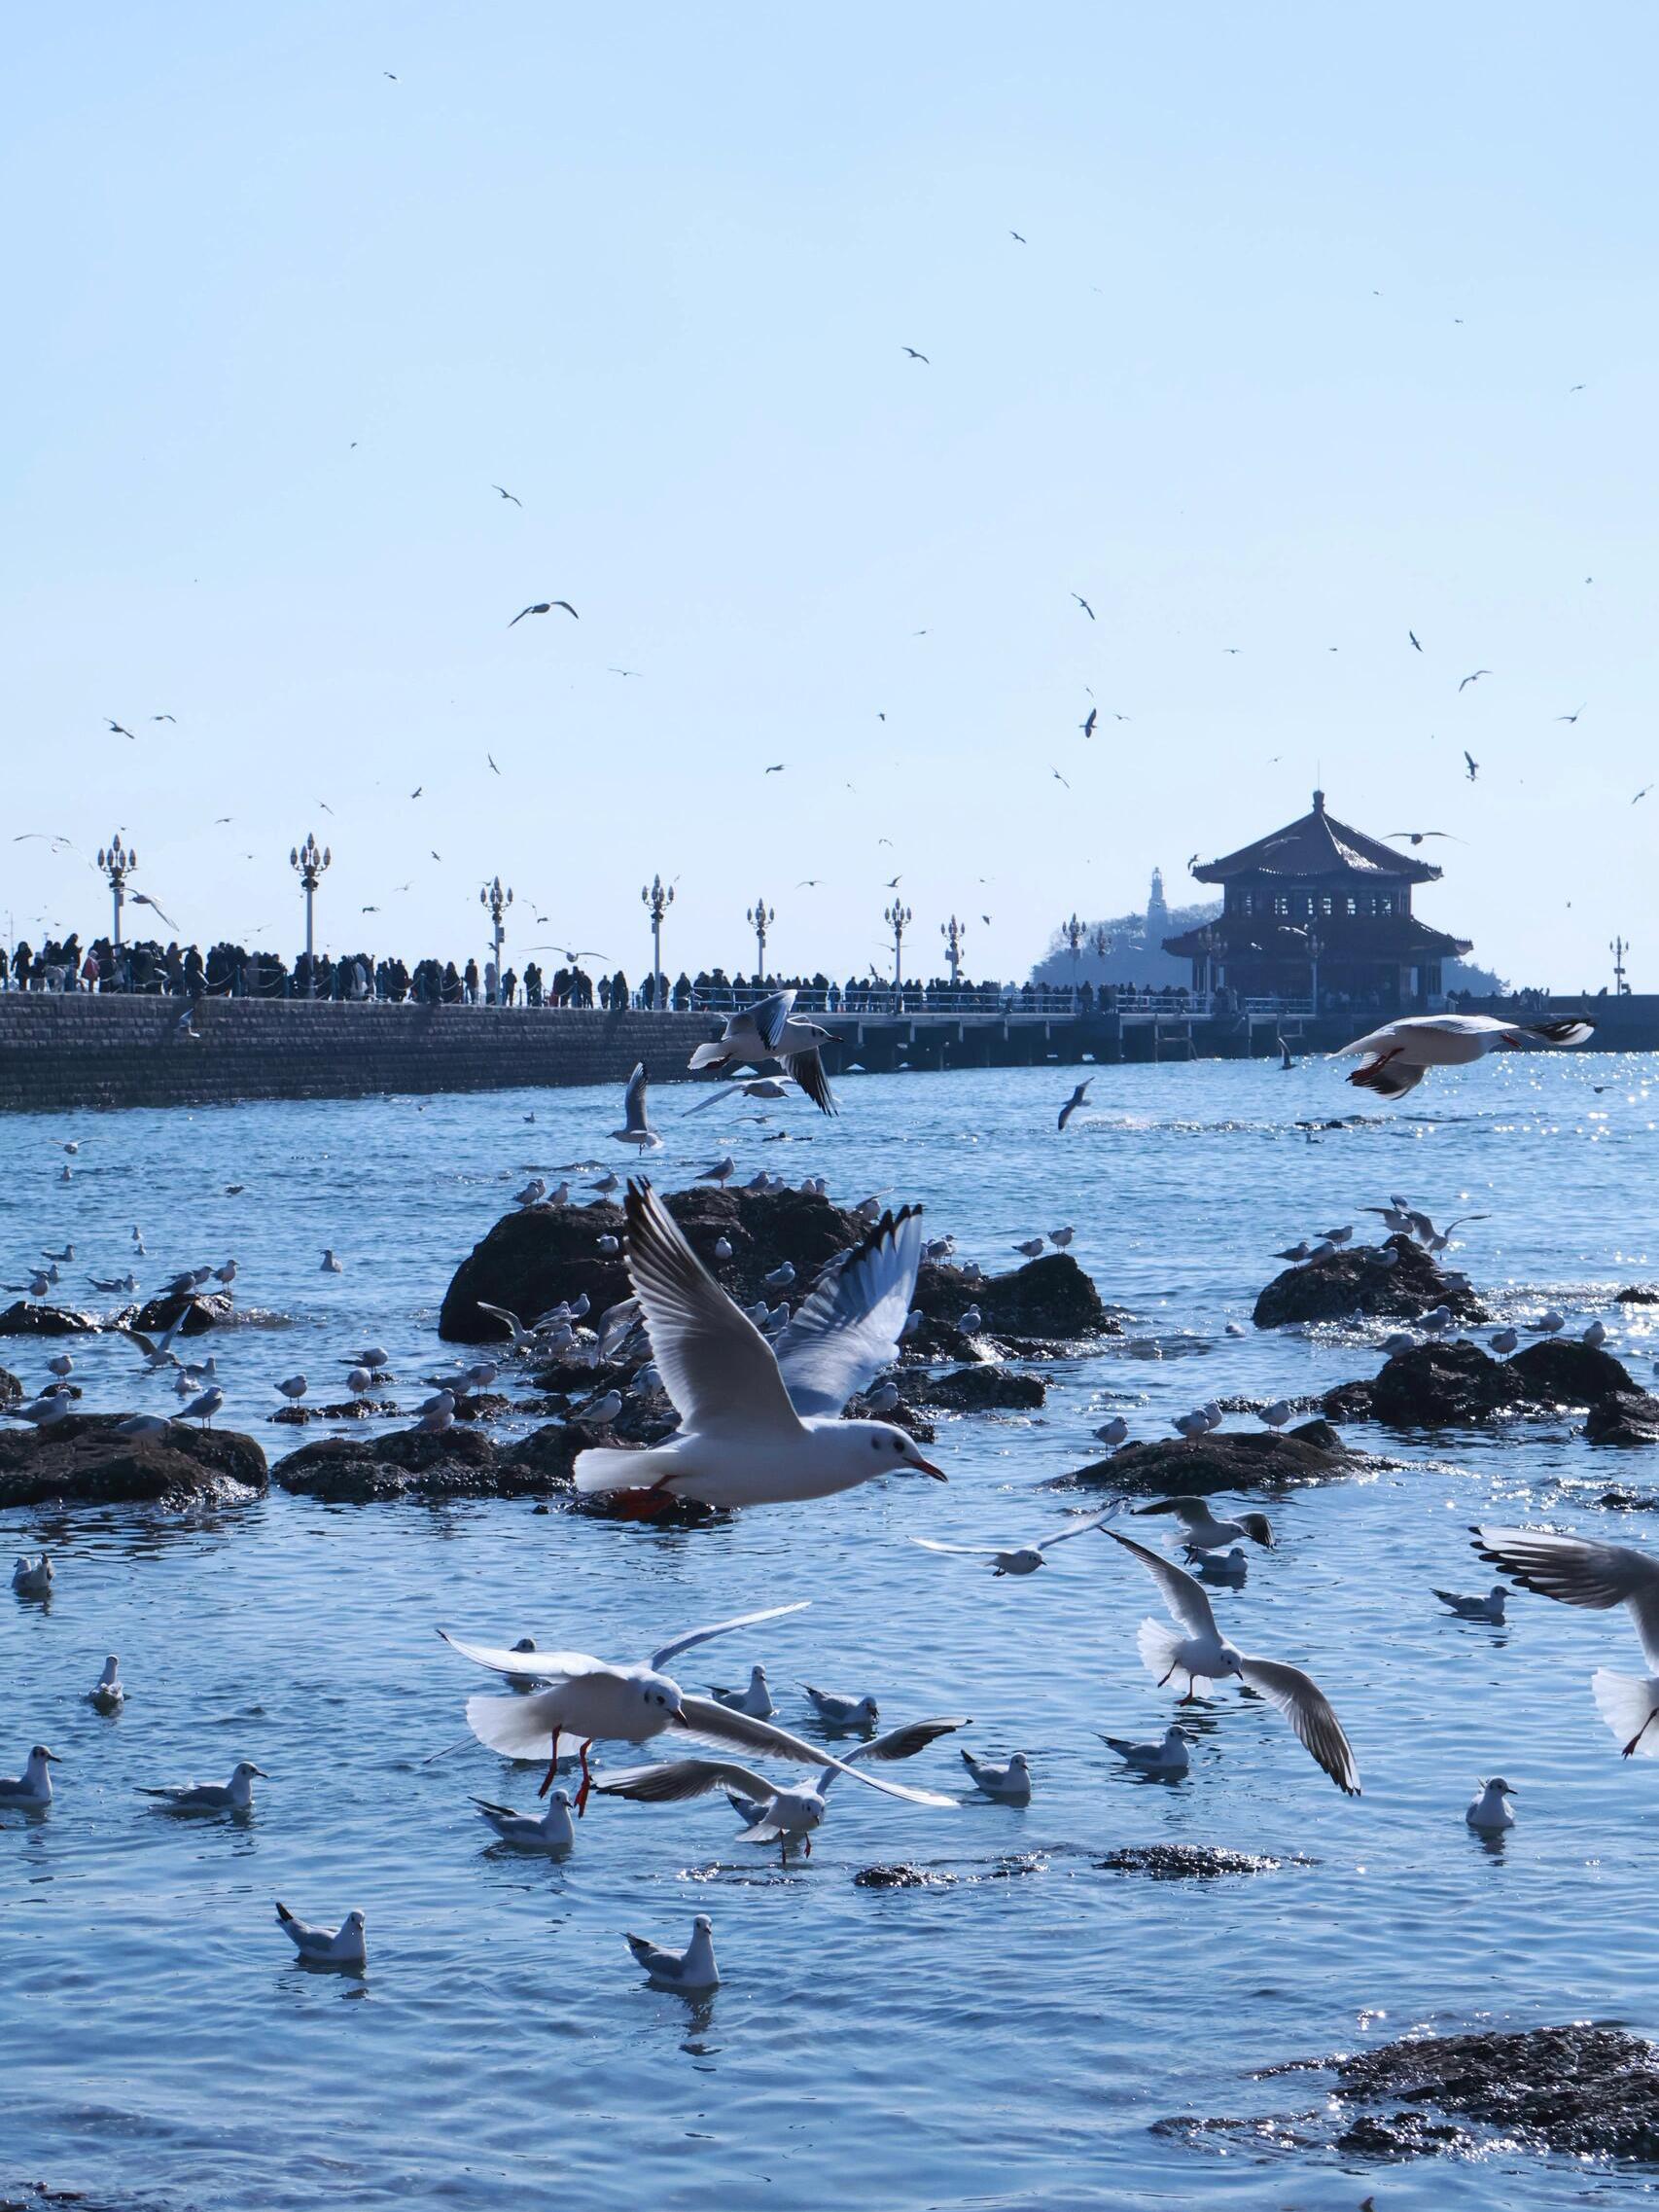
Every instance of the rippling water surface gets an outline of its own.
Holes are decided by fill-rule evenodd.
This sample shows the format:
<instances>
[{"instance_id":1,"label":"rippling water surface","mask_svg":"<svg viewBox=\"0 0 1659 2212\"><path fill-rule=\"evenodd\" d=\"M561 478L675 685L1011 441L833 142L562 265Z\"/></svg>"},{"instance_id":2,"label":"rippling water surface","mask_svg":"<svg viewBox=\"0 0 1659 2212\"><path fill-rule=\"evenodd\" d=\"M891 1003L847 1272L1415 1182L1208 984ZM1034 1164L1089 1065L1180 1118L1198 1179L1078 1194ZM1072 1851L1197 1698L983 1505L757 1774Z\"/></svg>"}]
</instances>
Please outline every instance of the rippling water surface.
<instances>
[{"instance_id":1,"label":"rippling water surface","mask_svg":"<svg viewBox=\"0 0 1659 2212\"><path fill-rule=\"evenodd\" d=\"M1165 2116L1305 2109L1318 2091L1251 2070L1410 2031L1601 2016L1659 2035L1653 1946L1659 1765L1621 1762L1589 1698L1592 1668L1636 1661L1627 1623L1517 1596L1501 1631L1443 1618L1429 1587L1486 1588L1465 1531L1482 1514L1545 1516L1645 1542L1651 1521L1596 1505L1608 1486L1659 1487L1647 1455L1592 1450L1560 1420L1488 1437L1403 1440L1352 1431L1399 1464L1274 1502L1280 1547L1217 1605L1236 1642L1314 1668L1354 1738L1366 1795L1345 1802L1266 1709L1218 1695L1183 1785L1127 1779L1096 1732L1154 1733L1170 1711L1134 1651L1150 1586L1117 1548L1085 1539L1024 1582L918 1551L905 1538L1025 1535L1064 1507L1038 1486L1095 1456L1089 1431L1118 1408L1147 1435L1203 1397L1308 1392L1375 1368L1378 1330L1258 1336L1248 1317L1275 1248L1401 1192L1438 1216L1486 1211L1460 1256L1498 1315L1605 1313L1641 1378L1659 1343L1612 1292L1659 1272L1651 1061L1540 1053L1434 1077L1400 1111L1307 1136L1355 1098L1333 1069L1215 1063L1100 1071L1093 1114L1055 1136L1063 1069L847 1080L842 1120L678 1122L688 1092L659 1091L666 1185L731 1145L741 1162L918 1200L988 1267L1030 1231L1075 1222L1077 1258L1133 1317L1129 1335L1057 1370L1041 1415L941 1423L949 1488L912 1480L680 1534L494 1504L332 1509L284 1497L194 1522L108 1513L0 1516L0 1547L51 1541L60 1574L49 1610L0 1596L0 1773L45 1739L63 1761L49 1817L0 1816L0 2188L37 2180L127 2207L462 2206L554 2200L577 2207L1303 2205L1562 2204L1647 2191L1650 2177L1508 2156L1393 2168L1194 2146L1150 2130ZM41 1247L75 1240L78 1271L124 1272L136 1221L150 1247L139 1279L235 1254L240 1301L265 1320L213 1338L234 1421L278 1456L296 1433L266 1425L275 1378L383 1341L406 1396L441 1359L434 1329L443 1285L526 1171L608 1152L614 1095L565 1091L0 1122L0 1254L10 1281ZM748 1667L878 1695L885 1718L961 1712L982 1752L1030 1754L1033 1803L928 1812L843 1784L809 1863L739 1845L724 1799L661 1809L596 1801L563 1867L501 1855L467 1795L532 1801L535 1778L474 1746L433 1766L477 1678L437 1644L434 1623L633 1657L685 1625L800 1595L813 1610L683 1662L696 1687ZM725 1983L700 2007L644 1987L621 1943L627 1928L678 1942L709 1910ZM1105 1850L1167 1839L1307 1861L1216 1883L1155 1882L1100 1870ZM371 1955L361 1981L301 1972L273 1921L272 1897L318 1920L364 1909ZM225 1775L240 1757L270 1769L247 1822L179 1821L136 1795L140 1783ZM71 1345L92 1407L166 1404L119 1338ZM1492 1851L1462 1823L1478 1775L1517 1782L1520 1827ZM903 1859L956 1873L952 1888L857 1888L859 1869ZM129 1703L108 1722L84 1702L106 1650L121 1653ZM950 1741L908 1771L950 1790L963 1778ZM47 1348L11 1343L0 1357L38 1384Z\"/></svg>"}]
</instances>

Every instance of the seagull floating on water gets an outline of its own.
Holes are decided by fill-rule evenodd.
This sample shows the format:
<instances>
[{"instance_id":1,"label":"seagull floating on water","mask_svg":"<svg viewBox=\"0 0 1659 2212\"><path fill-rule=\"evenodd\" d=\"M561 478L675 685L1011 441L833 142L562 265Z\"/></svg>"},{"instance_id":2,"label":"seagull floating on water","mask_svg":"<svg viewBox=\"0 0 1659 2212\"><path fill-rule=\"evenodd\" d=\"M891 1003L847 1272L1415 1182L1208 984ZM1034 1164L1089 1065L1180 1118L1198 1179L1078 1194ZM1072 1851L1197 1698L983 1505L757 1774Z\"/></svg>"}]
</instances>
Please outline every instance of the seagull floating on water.
<instances>
[{"instance_id":1,"label":"seagull floating on water","mask_svg":"<svg viewBox=\"0 0 1659 2212\"><path fill-rule=\"evenodd\" d=\"M1516 1786L1500 1776L1479 1783L1480 1793L1465 1810L1465 1822L1472 1829L1489 1834L1502 1832L1515 1826L1514 1807L1508 1801Z\"/></svg>"},{"instance_id":2,"label":"seagull floating on water","mask_svg":"<svg viewBox=\"0 0 1659 2212\"><path fill-rule=\"evenodd\" d=\"M1016 1751L1005 1765L977 1758L964 1748L959 1754L976 1789L985 1796L999 1802L1021 1805L1030 1802L1033 1791L1026 1753Z\"/></svg>"},{"instance_id":3,"label":"seagull floating on water","mask_svg":"<svg viewBox=\"0 0 1659 2212\"><path fill-rule=\"evenodd\" d=\"M267 1778L265 1771L253 1763L243 1761L235 1766L228 1782L223 1784L198 1784L194 1781L185 1785L140 1786L140 1793L163 1802L168 1809L181 1812L229 1811L239 1814L249 1811L253 1803L252 1782L256 1778Z\"/></svg>"},{"instance_id":4,"label":"seagull floating on water","mask_svg":"<svg viewBox=\"0 0 1659 2212\"><path fill-rule=\"evenodd\" d=\"M718 1987L720 1980L712 1939L712 1921L707 1914L697 1914L694 1920L690 1941L683 1950L673 1950L632 1934L624 1936L631 1954L652 1981L686 1992L706 1992Z\"/></svg>"},{"instance_id":5,"label":"seagull floating on water","mask_svg":"<svg viewBox=\"0 0 1659 2212\"><path fill-rule=\"evenodd\" d=\"M360 1971L366 1964L365 1916L361 1910L351 1910L335 1932L301 1922L283 1903L274 1901L278 1921L305 1964Z\"/></svg>"},{"instance_id":6,"label":"seagull floating on water","mask_svg":"<svg viewBox=\"0 0 1659 2212\"><path fill-rule=\"evenodd\" d=\"M1455 1615L1462 1619L1499 1624L1504 1623L1507 1587L1497 1583L1486 1596L1463 1595L1433 1588L1432 1594Z\"/></svg>"},{"instance_id":7,"label":"seagull floating on water","mask_svg":"<svg viewBox=\"0 0 1659 2212\"><path fill-rule=\"evenodd\" d=\"M575 1845L575 1830L570 1811L571 1800L567 1791L556 1787L549 1797L547 1812L539 1818L519 1813L492 1802L477 1798L471 1800L483 1819L491 1826L500 1841L517 1851L563 1858Z\"/></svg>"},{"instance_id":8,"label":"seagull floating on water","mask_svg":"<svg viewBox=\"0 0 1659 2212\"><path fill-rule=\"evenodd\" d=\"M1161 1742L1140 1744L1112 1736L1103 1736L1102 1740L1117 1755L1127 1767L1140 1772L1169 1777L1186 1774L1190 1765L1189 1746L1194 1739L1189 1731L1179 1725L1171 1725Z\"/></svg>"},{"instance_id":9,"label":"seagull floating on water","mask_svg":"<svg viewBox=\"0 0 1659 2212\"><path fill-rule=\"evenodd\" d=\"M43 1809L52 1802L53 1793L50 1767L57 1762L56 1755L45 1746L38 1744L31 1749L21 1776L14 1778L0 1778L0 1808L10 1805L25 1809Z\"/></svg>"},{"instance_id":10,"label":"seagull floating on water","mask_svg":"<svg viewBox=\"0 0 1659 2212\"><path fill-rule=\"evenodd\" d=\"M821 1723L832 1730L856 1730L872 1729L879 1717L879 1707L874 1697L867 1695L858 1696L822 1690L802 1682L801 1687Z\"/></svg>"},{"instance_id":11,"label":"seagull floating on water","mask_svg":"<svg viewBox=\"0 0 1659 2212\"><path fill-rule=\"evenodd\" d=\"M770 1695L767 1677L763 1666L757 1664L752 1667L749 1685L740 1690L711 1686L710 1695L727 1708L759 1719L769 1719L776 1709Z\"/></svg>"}]
</instances>

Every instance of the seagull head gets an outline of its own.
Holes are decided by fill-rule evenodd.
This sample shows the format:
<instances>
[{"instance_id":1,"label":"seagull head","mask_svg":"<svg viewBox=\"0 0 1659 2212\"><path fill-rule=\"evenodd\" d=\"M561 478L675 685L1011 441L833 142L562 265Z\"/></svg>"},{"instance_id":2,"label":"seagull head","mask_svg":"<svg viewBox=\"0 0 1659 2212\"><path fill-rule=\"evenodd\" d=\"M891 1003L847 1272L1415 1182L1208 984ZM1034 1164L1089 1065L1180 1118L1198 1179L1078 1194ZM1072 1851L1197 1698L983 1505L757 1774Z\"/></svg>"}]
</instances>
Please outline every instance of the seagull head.
<instances>
[{"instance_id":1,"label":"seagull head","mask_svg":"<svg viewBox=\"0 0 1659 2212\"><path fill-rule=\"evenodd\" d=\"M240 1762L235 1769L232 1780L249 1781L254 1778L269 1778L265 1771L251 1762Z\"/></svg>"},{"instance_id":2,"label":"seagull head","mask_svg":"<svg viewBox=\"0 0 1659 2212\"><path fill-rule=\"evenodd\" d=\"M679 1686L671 1677L646 1668L635 1677L635 1690L646 1721L652 1732L657 1732L684 1718L683 1694Z\"/></svg>"},{"instance_id":3,"label":"seagull head","mask_svg":"<svg viewBox=\"0 0 1659 2212\"><path fill-rule=\"evenodd\" d=\"M708 1914L699 1914L694 1917L693 1927L696 1932L707 1936L712 1935L712 1920Z\"/></svg>"},{"instance_id":4,"label":"seagull head","mask_svg":"<svg viewBox=\"0 0 1659 2212\"><path fill-rule=\"evenodd\" d=\"M1500 1776L1485 1780L1481 1785L1487 1792L1504 1796L1516 1794L1515 1786Z\"/></svg>"},{"instance_id":5,"label":"seagull head","mask_svg":"<svg viewBox=\"0 0 1659 2212\"><path fill-rule=\"evenodd\" d=\"M837 1423L838 1428L851 1434L857 1441L851 1445L851 1451L862 1458L865 1468L873 1473L908 1468L941 1481L948 1480L944 1472L925 1457L913 1440L905 1431L890 1424L873 1421L856 1421Z\"/></svg>"}]
</instances>

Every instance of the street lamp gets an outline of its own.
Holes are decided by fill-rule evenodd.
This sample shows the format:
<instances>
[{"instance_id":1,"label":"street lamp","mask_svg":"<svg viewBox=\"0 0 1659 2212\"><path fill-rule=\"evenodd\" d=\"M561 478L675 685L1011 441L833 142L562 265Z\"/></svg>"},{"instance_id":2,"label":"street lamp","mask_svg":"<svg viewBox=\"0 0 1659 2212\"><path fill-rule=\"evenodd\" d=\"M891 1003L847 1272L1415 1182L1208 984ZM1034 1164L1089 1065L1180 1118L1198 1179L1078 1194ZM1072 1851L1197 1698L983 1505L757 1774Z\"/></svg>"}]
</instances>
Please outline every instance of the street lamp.
<instances>
[{"instance_id":1,"label":"street lamp","mask_svg":"<svg viewBox=\"0 0 1659 2212\"><path fill-rule=\"evenodd\" d=\"M673 887L663 885L659 874L654 874L651 886L642 888L641 897L650 913L653 937L653 1002L657 1011L666 1011L666 994L661 963L660 939L663 918L675 896Z\"/></svg>"},{"instance_id":2,"label":"street lamp","mask_svg":"<svg viewBox=\"0 0 1659 2212\"><path fill-rule=\"evenodd\" d=\"M893 933L895 968L894 975L895 1006L901 1004L901 952L903 932L913 917L913 911L896 898L891 907L884 910L883 918Z\"/></svg>"},{"instance_id":3,"label":"street lamp","mask_svg":"<svg viewBox=\"0 0 1659 2212\"><path fill-rule=\"evenodd\" d=\"M1319 962L1324 946L1317 932L1310 929L1307 935L1307 948L1310 965L1310 991L1312 1016L1317 1018L1320 1011L1319 988Z\"/></svg>"},{"instance_id":4,"label":"street lamp","mask_svg":"<svg viewBox=\"0 0 1659 2212\"><path fill-rule=\"evenodd\" d=\"M313 835L309 834L300 848L291 848L291 865L300 875L305 898L305 952L307 972L307 997L315 997L313 915L314 895L322 874L332 863L332 851L327 847L319 849Z\"/></svg>"},{"instance_id":5,"label":"street lamp","mask_svg":"<svg viewBox=\"0 0 1659 2212\"><path fill-rule=\"evenodd\" d=\"M498 874L489 885L480 888L479 895L480 904L486 907L491 916L493 936L493 959L495 981L488 1000L492 1005L501 1003L502 977L503 920L505 910L512 904L513 894L511 887L504 890Z\"/></svg>"},{"instance_id":6,"label":"street lamp","mask_svg":"<svg viewBox=\"0 0 1659 2212\"><path fill-rule=\"evenodd\" d=\"M746 918L755 931L757 942L757 966L756 981L758 984L763 981L765 974L765 948L768 929L776 917L774 910L769 910L762 896L746 911Z\"/></svg>"},{"instance_id":7,"label":"street lamp","mask_svg":"<svg viewBox=\"0 0 1659 2212\"><path fill-rule=\"evenodd\" d=\"M126 875L137 864L136 850L129 851L124 848L119 832L112 838L108 848L99 848L97 864L107 876L113 896L113 945L118 947L122 943L122 918Z\"/></svg>"},{"instance_id":8,"label":"street lamp","mask_svg":"<svg viewBox=\"0 0 1659 2212\"><path fill-rule=\"evenodd\" d=\"M1631 948L1620 933L1609 945L1608 948L1614 955L1615 995L1626 995L1628 988L1625 979L1625 956Z\"/></svg>"},{"instance_id":9,"label":"street lamp","mask_svg":"<svg viewBox=\"0 0 1659 2212\"><path fill-rule=\"evenodd\" d=\"M948 923L940 925L941 935L945 941L947 962L953 992L958 987L963 945L967 929L952 912Z\"/></svg>"},{"instance_id":10,"label":"street lamp","mask_svg":"<svg viewBox=\"0 0 1659 2212\"><path fill-rule=\"evenodd\" d=\"M1074 911L1070 918L1061 925L1060 934L1069 948L1072 967L1072 1002L1075 1010L1078 1000L1078 966L1081 948L1087 935L1087 927Z\"/></svg>"}]
</instances>

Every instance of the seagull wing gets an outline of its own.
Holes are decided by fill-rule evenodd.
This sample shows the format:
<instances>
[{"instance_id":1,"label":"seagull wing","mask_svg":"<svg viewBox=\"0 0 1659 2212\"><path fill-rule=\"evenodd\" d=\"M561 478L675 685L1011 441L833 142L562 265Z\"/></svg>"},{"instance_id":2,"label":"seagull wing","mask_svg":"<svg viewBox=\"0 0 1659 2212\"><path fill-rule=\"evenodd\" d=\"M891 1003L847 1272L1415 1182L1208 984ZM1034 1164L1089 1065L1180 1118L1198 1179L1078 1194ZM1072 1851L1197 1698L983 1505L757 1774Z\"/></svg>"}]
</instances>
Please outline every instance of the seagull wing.
<instances>
[{"instance_id":1,"label":"seagull wing","mask_svg":"<svg viewBox=\"0 0 1659 2212\"><path fill-rule=\"evenodd\" d=\"M776 1358L789 1398L798 1415L838 1415L848 1401L897 1357L900 1338L915 1290L923 1242L921 1209L907 1205L896 1216L886 1213L842 1267L817 1284L776 1341Z\"/></svg>"},{"instance_id":2,"label":"seagull wing","mask_svg":"<svg viewBox=\"0 0 1659 2212\"><path fill-rule=\"evenodd\" d=\"M647 1132L649 1128L647 1092L648 1077L644 1061L637 1063L627 1083L624 1097L624 1127L631 1132Z\"/></svg>"},{"instance_id":3,"label":"seagull wing","mask_svg":"<svg viewBox=\"0 0 1659 2212\"><path fill-rule=\"evenodd\" d=\"M629 1183L626 1204L626 1264L663 1383L687 1432L736 1431L753 1436L797 1437L801 1428L773 1353L756 1328L710 1276L649 1183Z\"/></svg>"},{"instance_id":4,"label":"seagull wing","mask_svg":"<svg viewBox=\"0 0 1659 2212\"><path fill-rule=\"evenodd\" d=\"M1649 1668L1659 1673L1659 1559L1644 1552L1568 1535L1507 1527L1476 1527L1476 1550L1483 1559L1506 1572L1524 1588L1563 1603L1588 1609L1607 1610L1622 1603L1628 1605Z\"/></svg>"},{"instance_id":5,"label":"seagull wing","mask_svg":"<svg viewBox=\"0 0 1659 2212\"><path fill-rule=\"evenodd\" d=\"M688 1758L624 1769L593 1783L596 1794L618 1796L634 1802L661 1803L686 1802L728 1786L755 1800L769 1802L775 1786L751 1769L731 1761Z\"/></svg>"},{"instance_id":6,"label":"seagull wing","mask_svg":"<svg viewBox=\"0 0 1659 2212\"><path fill-rule=\"evenodd\" d=\"M950 1805L956 1801L935 1793L907 1787L865 1772L830 1756L821 1745L815 1746L770 1723L740 1714L712 1700L682 1695L682 1717L670 1725L674 1732L687 1734L722 1746L729 1744L761 1754L767 1754L807 1769L828 1769L846 1774L886 1795L928 1805Z\"/></svg>"},{"instance_id":7,"label":"seagull wing","mask_svg":"<svg viewBox=\"0 0 1659 2212\"><path fill-rule=\"evenodd\" d=\"M688 1631L654 1651L649 1663L653 1671L660 1671L679 1654L725 1633L806 1609L812 1601L803 1600L764 1609Z\"/></svg>"},{"instance_id":8,"label":"seagull wing","mask_svg":"<svg viewBox=\"0 0 1659 2212\"><path fill-rule=\"evenodd\" d=\"M1000 1557L1005 1551L1015 1551L1016 1546L977 1546L954 1544L923 1537L910 1537L910 1541L921 1548L944 1554L991 1557Z\"/></svg>"},{"instance_id":9,"label":"seagull wing","mask_svg":"<svg viewBox=\"0 0 1659 2212\"><path fill-rule=\"evenodd\" d=\"M1199 1580L1148 1548L1110 1527L1104 1532L1138 1557L1154 1579L1171 1617L1192 1636L1218 1639L1218 1630L1210 1602Z\"/></svg>"},{"instance_id":10,"label":"seagull wing","mask_svg":"<svg viewBox=\"0 0 1659 2212\"><path fill-rule=\"evenodd\" d=\"M462 1640L441 1629L437 1631L444 1642L475 1663L501 1674L532 1679L544 1687L592 1673L611 1671L606 1661L578 1652L518 1651L476 1645Z\"/></svg>"},{"instance_id":11,"label":"seagull wing","mask_svg":"<svg viewBox=\"0 0 1659 2212\"><path fill-rule=\"evenodd\" d=\"M1241 1680L1274 1706L1288 1722L1305 1749L1345 1794L1359 1796L1361 1790L1352 1749L1330 1703L1310 1676L1291 1665L1247 1657L1243 1659Z\"/></svg>"},{"instance_id":12,"label":"seagull wing","mask_svg":"<svg viewBox=\"0 0 1659 2212\"><path fill-rule=\"evenodd\" d=\"M740 1081L715 1087L699 1103L687 1110L684 1118L700 1113L719 1101L746 1088L746 1085Z\"/></svg>"},{"instance_id":13,"label":"seagull wing","mask_svg":"<svg viewBox=\"0 0 1659 2212\"><path fill-rule=\"evenodd\" d=\"M903 1724L889 1730L851 1751L848 1756L848 1766L859 1760L870 1760L884 1763L910 1759L944 1735L971 1725L967 1717L939 1717Z\"/></svg>"},{"instance_id":14,"label":"seagull wing","mask_svg":"<svg viewBox=\"0 0 1659 2212\"><path fill-rule=\"evenodd\" d=\"M835 1115L838 1111L817 1047L808 1051L780 1055L780 1065L821 1111L828 1115Z\"/></svg>"},{"instance_id":15,"label":"seagull wing","mask_svg":"<svg viewBox=\"0 0 1659 2212\"><path fill-rule=\"evenodd\" d=\"M1057 1544L1103 1527L1111 1517L1114 1508L1099 1515L1072 1521L1036 1545L1037 1550L1045 1552Z\"/></svg>"},{"instance_id":16,"label":"seagull wing","mask_svg":"<svg viewBox=\"0 0 1659 2212\"><path fill-rule=\"evenodd\" d=\"M761 1040L770 1051L775 1051L781 1041L797 994L793 988L770 996L757 1003L750 1011L750 1017Z\"/></svg>"},{"instance_id":17,"label":"seagull wing","mask_svg":"<svg viewBox=\"0 0 1659 2212\"><path fill-rule=\"evenodd\" d=\"M1356 1040L1325 1056L1332 1057L1361 1054L1376 1055L1388 1051L1400 1041L1394 1025L1388 1025Z\"/></svg>"},{"instance_id":18,"label":"seagull wing","mask_svg":"<svg viewBox=\"0 0 1659 2212\"><path fill-rule=\"evenodd\" d=\"M640 1937L628 1933L625 1940L635 1960L651 1977L672 1980L678 1978L684 1967L684 1952L665 1948Z\"/></svg>"}]
</instances>

